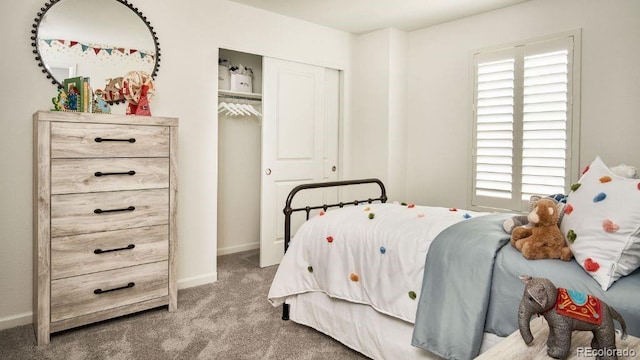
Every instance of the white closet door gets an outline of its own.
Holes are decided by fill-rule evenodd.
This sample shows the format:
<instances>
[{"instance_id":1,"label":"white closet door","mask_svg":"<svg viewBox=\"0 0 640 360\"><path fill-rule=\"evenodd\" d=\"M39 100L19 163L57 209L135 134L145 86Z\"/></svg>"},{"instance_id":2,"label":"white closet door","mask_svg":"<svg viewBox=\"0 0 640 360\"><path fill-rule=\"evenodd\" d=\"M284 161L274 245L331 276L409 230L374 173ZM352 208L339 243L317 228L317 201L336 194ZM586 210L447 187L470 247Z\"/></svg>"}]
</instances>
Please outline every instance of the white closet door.
<instances>
[{"instance_id":1,"label":"white closet door","mask_svg":"<svg viewBox=\"0 0 640 360\"><path fill-rule=\"evenodd\" d=\"M261 235L260 267L265 267L279 263L284 253L284 217L283 210L287 196L291 189L299 184L323 181L326 177L324 172L325 158L334 155L325 153L325 133L329 131L337 133L337 125L328 127L326 123L326 100L325 68L265 57L263 61L263 107L262 140ZM302 192L296 198L298 204L309 200L322 201L326 192L310 192ZM296 215L292 222L292 234L304 219L304 215ZM332 147L337 147L337 140Z\"/></svg>"}]
</instances>

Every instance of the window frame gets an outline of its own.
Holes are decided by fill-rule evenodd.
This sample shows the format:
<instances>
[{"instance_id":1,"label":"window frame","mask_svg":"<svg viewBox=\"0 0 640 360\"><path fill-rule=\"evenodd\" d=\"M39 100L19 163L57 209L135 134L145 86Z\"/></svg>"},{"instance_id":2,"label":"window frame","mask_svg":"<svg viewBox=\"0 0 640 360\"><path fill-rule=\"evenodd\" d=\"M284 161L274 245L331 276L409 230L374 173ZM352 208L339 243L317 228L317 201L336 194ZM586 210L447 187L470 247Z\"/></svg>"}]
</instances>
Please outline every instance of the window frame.
<instances>
[{"instance_id":1,"label":"window frame","mask_svg":"<svg viewBox=\"0 0 640 360\"><path fill-rule=\"evenodd\" d=\"M522 143L523 139L514 137L514 148L512 168L512 176L520 183L512 190L512 199L505 199L486 197L478 197L475 192L476 180L476 163L477 119L476 114L477 88L477 81L476 56L509 51L525 54L523 50L515 50L519 47L543 45L549 42L573 39L573 50L568 54L571 67L568 78L567 121L565 193L568 193L571 184L576 182L579 178L580 131L581 87L581 28L570 31L494 46L477 49L470 53L470 69L471 109L471 139L469 153L470 154L468 167L471 172L469 183L468 208L480 211L515 211L525 212L529 210L528 200L523 200L521 195L522 183ZM514 115L522 111L522 104L523 78L518 73L522 73L523 62L519 62L516 58L515 69L516 75L514 81L514 111L513 134L522 134L522 116Z\"/></svg>"}]
</instances>

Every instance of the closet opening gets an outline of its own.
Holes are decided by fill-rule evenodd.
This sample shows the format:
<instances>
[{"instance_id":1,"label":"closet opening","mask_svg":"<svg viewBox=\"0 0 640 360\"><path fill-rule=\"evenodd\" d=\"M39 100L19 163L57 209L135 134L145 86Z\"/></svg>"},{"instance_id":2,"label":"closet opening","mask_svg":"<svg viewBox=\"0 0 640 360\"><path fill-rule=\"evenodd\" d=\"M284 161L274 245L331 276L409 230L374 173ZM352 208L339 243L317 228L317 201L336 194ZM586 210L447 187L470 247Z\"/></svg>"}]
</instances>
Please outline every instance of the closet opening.
<instances>
[{"instance_id":1,"label":"closet opening","mask_svg":"<svg viewBox=\"0 0 640 360\"><path fill-rule=\"evenodd\" d=\"M218 89L218 161L217 252L219 256L260 248L261 137L262 111L262 56L219 48Z\"/></svg>"}]
</instances>

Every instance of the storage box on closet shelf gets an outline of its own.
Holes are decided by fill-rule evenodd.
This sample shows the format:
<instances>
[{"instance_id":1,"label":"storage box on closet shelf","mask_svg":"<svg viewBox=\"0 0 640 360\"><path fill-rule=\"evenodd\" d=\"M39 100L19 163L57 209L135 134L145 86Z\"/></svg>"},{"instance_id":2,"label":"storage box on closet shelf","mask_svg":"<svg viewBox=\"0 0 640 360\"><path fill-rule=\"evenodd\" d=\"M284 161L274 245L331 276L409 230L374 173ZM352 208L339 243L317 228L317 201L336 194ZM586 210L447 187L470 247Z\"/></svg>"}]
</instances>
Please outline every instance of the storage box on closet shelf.
<instances>
[{"instance_id":1,"label":"storage box on closet shelf","mask_svg":"<svg viewBox=\"0 0 640 360\"><path fill-rule=\"evenodd\" d=\"M232 66L229 68L230 76L230 90L233 91L248 93L252 93L252 83L253 73L252 69L239 64L238 66Z\"/></svg>"},{"instance_id":2,"label":"storage box on closet shelf","mask_svg":"<svg viewBox=\"0 0 640 360\"><path fill-rule=\"evenodd\" d=\"M218 72L218 86L219 90L228 90L236 92L251 93L253 92L252 84L253 72L251 68L239 64L236 66L231 65L227 59L219 59Z\"/></svg>"}]
</instances>

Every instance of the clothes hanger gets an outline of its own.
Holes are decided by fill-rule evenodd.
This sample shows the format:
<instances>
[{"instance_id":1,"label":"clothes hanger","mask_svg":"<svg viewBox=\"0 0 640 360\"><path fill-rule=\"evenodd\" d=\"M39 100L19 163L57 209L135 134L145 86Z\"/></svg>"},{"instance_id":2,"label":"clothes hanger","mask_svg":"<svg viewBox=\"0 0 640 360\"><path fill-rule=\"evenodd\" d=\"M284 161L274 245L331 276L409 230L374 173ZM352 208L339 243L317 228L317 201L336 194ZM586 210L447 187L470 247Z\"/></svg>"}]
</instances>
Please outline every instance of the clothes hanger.
<instances>
[{"instance_id":1,"label":"clothes hanger","mask_svg":"<svg viewBox=\"0 0 640 360\"><path fill-rule=\"evenodd\" d=\"M237 111L237 110L230 106L231 104L225 102L221 102L218 107L219 111L219 113L225 111L227 111L228 112L224 115L232 115L234 116L241 115L241 113Z\"/></svg>"},{"instance_id":2,"label":"clothes hanger","mask_svg":"<svg viewBox=\"0 0 640 360\"><path fill-rule=\"evenodd\" d=\"M244 107L244 104L236 104L238 103L234 104L235 108L239 111L245 115L249 116L254 115Z\"/></svg>"},{"instance_id":3,"label":"clothes hanger","mask_svg":"<svg viewBox=\"0 0 640 360\"><path fill-rule=\"evenodd\" d=\"M246 110L255 115L259 117L262 117L262 114L255 109L251 104L243 104L243 108L244 106Z\"/></svg>"}]
</instances>

